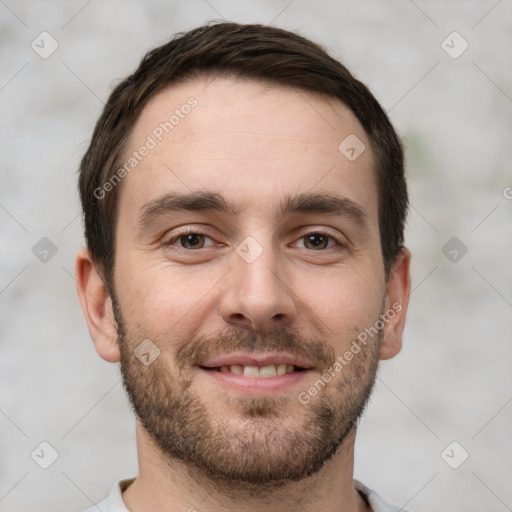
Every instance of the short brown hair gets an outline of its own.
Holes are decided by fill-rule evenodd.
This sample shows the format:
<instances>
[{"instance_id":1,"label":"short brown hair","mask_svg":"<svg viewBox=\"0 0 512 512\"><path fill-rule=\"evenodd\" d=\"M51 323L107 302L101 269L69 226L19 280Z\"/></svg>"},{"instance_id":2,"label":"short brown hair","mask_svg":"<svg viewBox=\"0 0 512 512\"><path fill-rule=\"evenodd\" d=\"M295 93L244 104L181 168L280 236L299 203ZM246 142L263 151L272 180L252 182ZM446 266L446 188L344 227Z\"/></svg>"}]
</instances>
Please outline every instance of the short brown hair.
<instances>
[{"instance_id":1,"label":"short brown hair","mask_svg":"<svg viewBox=\"0 0 512 512\"><path fill-rule=\"evenodd\" d=\"M318 45L294 33L270 26L222 22L206 25L177 35L169 42L147 53L134 73L118 84L111 94L95 127L91 142L80 164L79 190L83 210L86 242L94 260L99 266L109 291L113 290L113 271L115 259L115 232L119 187L113 187L105 197L98 197L97 190L110 180L120 165L120 159L134 125L148 100L167 86L205 75L228 76L262 81L272 84L295 88L338 99L350 108L364 128L369 137L375 158L381 247L386 279L402 245L408 200L401 143L385 112L365 85L353 77L345 66L330 56Z\"/></svg>"}]
</instances>

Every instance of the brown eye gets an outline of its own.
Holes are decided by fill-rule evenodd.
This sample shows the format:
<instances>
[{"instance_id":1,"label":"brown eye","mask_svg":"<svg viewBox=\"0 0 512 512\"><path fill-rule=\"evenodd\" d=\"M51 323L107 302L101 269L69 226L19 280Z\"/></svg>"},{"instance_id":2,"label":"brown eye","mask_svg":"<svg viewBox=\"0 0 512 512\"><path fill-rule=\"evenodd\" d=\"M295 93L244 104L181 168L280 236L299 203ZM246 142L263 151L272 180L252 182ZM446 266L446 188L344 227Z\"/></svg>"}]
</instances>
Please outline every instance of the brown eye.
<instances>
[{"instance_id":1,"label":"brown eye","mask_svg":"<svg viewBox=\"0 0 512 512\"><path fill-rule=\"evenodd\" d=\"M309 249L316 250L321 250L327 248L330 237L321 233L310 233L303 237L305 247Z\"/></svg>"},{"instance_id":2,"label":"brown eye","mask_svg":"<svg viewBox=\"0 0 512 512\"><path fill-rule=\"evenodd\" d=\"M193 250L197 250L210 247L215 245L214 241L208 236L195 231L191 229L177 234L167 241L162 244L166 247L172 247L178 244L178 249Z\"/></svg>"},{"instance_id":3,"label":"brown eye","mask_svg":"<svg viewBox=\"0 0 512 512\"><path fill-rule=\"evenodd\" d=\"M204 247L204 236L200 234L195 233L191 233L179 237L179 240L182 247L186 249L196 249Z\"/></svg>"}]
</instances>

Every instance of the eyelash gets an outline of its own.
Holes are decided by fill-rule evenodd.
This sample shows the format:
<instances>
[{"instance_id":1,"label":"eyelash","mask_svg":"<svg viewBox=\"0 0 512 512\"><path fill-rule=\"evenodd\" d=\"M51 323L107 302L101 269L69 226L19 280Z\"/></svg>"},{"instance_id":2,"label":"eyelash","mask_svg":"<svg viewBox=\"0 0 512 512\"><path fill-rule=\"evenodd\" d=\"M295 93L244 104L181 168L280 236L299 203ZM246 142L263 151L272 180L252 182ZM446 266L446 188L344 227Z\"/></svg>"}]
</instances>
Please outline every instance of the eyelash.
<instances>
[{"instance_id":1,"label":"eyelash","mask_svg":"<svg viewBox=\"0 0 512 512\"><path fill-rule=\"evenodd\" d=\"M170 239L162 244L166 247L174 245L177 241L186 236L192 234L203 236L211 239L211 237L202 233L197 229L191 228L187 228L187 229L175 235ZM324 252L329 249L333 249L337 247L342 248L346 248L346 244L342 242L336 237L324 232L320 231L311 231L302 234L298 239L298 240L303 238L309 235L316 234L322 235L333 241L337 244L335 247L330 247L317 251L310 249L313 252ZM204 248L196 249L189 249L182 247L179 248L190 252L197 252Z\"/></svg>"}]
</instances>

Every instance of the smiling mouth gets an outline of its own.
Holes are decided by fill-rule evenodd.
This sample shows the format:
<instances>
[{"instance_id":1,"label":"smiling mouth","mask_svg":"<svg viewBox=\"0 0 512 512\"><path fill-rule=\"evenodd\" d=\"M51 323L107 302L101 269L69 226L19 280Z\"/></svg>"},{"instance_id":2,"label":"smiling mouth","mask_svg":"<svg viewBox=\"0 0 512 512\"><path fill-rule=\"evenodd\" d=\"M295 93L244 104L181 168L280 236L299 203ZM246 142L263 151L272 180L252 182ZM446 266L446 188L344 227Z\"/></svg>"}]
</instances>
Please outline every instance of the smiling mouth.
<instances>
[{"instance_id":1,"label":"smiling mouth","mask_svg":"<svg viewBox=\"0 0 512 512\"><path fill-rule=\"evenodd\" d=\"M305 371L308 369L294 365L288 364L280 364L274 365L274 364L262 366L244 365L234 364L232 365L223 365L219 367L209 367L201 366L202 369L207 371L227 373L238 375L250 378L269 378Z\"/></svg>"}]
</instances>

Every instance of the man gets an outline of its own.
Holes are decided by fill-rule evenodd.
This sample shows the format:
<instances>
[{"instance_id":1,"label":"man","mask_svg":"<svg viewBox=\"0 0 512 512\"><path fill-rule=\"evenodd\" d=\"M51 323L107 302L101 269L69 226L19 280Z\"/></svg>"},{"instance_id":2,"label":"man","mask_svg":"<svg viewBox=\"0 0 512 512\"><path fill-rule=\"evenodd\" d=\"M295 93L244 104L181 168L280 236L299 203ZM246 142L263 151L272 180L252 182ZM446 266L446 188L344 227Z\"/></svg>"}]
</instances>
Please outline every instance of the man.
<instances>
[{"instance_id":1,"label":"man","mask_svg":"<svg viewBox=\"0 0 512 512\"><path fill-rule=\"evenodd\" d=\"M84 214L87 246L78 253L76 264L78 291L95 349L104 360L121 363L123 382L137 417L138 476L115 483L109 498L96 507L104 512L247 511L397 511L352 477L356 425L370 396L379 361L399 353L410 289L409 252L402 244L407 201L401 144L384 111L365 86L315 44L295 34L268 26L221 23L197 28L148 53L135 73L118 85L107 102L81 164L79 184Z\"/></svg>"}]
</instances>

